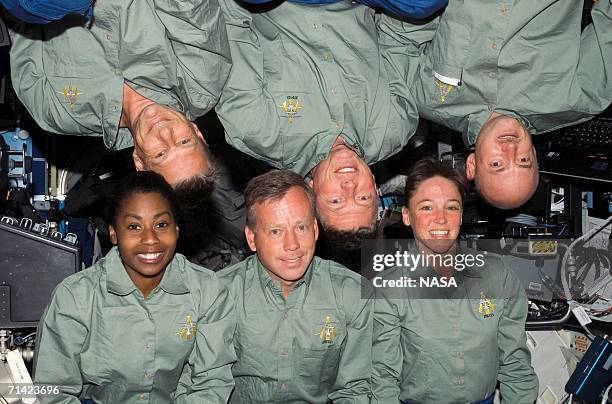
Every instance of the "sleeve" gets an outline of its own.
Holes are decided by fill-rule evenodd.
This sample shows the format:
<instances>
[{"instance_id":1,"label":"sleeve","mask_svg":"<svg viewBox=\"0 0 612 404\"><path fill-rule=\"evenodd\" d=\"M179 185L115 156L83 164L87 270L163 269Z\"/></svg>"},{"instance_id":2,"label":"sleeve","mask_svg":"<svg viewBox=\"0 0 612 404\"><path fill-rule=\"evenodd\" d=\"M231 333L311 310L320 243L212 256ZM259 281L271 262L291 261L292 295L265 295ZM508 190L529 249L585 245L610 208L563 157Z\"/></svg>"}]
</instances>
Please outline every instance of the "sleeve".
<instances>
[{"instance_id":1,"label":"sleeve","mask_svg":"<svg viewBox=\"0 0 612 404\"><path fill-rule=\"evenodd\" d=\"M373 375L372 379L373 403L389 404L399 402L400 390L399 386L402 368L403 358L401 343L401 319L398 304L404 300L394 300L387 298L382 292L377 294L375 302L374 317L373 362Z\"/></svg>"},{"instance_id":2,"label":"sleeve","mask_svg":"<svg viewBox=\"0 0 612 404\"><path fill-rule=\"evenodd\" d=\"M525 324L527 313L527 298L520 282L512 273L506 271L503 290L508 294L505 300L503 312L499 321L498 338L499 355L500 359L498 377L502 399L502 403L518 404L523 403L532 403L537 399L538 391L538 379L531 365L531 356L526 344Z\"/></svg>"},{"instance_id":3,"label":"sleeve","mask_svg":"<svg viewBox=\"0 0 612 404\"><path fill-rule=\"evenodd\" d=\"M74 134L94 136L104 135L105 144L110 148L127 148L130 144L116 144L119 134L119 122L122 110L123 88L124 79L104 60L104 51L86 28L79 26L65 26L63 21L44 25L32 25L12 21L9 25L13 44L10 51L11 77L16 94L35 120L44 130L61 134ZM88 52L74 51L78 49L88 49Z\"/></svg>"},{"instance_id":4,"label":"sleeve","mask_svg":"<svg viewBox=\"0 0 612 404\"><path fill-rule=\"evenodd\" d=\"M419 63L419 57L424 47L433 39L439 22L439 18L420 23L413 23L405 21L383 14L377 14L377 23L378 37L385 66L390 78L390 83L393 94L407 98L412 98L408 90L415 77Z\"/></svg>"},{"instance_id":5,"label":"sleeve","mask_svg":"<svg viewBox=\"0 0 612 404\"><path fill-rule=\"evenodd\" d=\"M591 114L598 114L610 105L612 101L612 58L612 0L599 0L593 7L591 15L593 22L584 29L581 36L579 61L572 85L577 86L581 89L574 91L577 95L576 110L585 111Z\"/></svg>"},{"instance_id":6,"label":"sleeve","mask_svg":"<svg viewBox=\"0 0 612 404\"><path fill-rule=\"evenodd\" d=\"M388 90L390 95L389 104L386 109L388 116L385 132L386 144L388 139L392 139L400 134L402 147L416 131L418 120L418 112L416 99L411 87L416 78L421 50L434 36L438 19L433 20L427 23L419 24L406 22L384 14L377 14L377 31L382 63L382 70L386 73L389 84ZM388 156L379 156L383 158Z\"/></svg>"},{"instance_id":7,"label":"sleeve","mask_svg":"<svg viewBox=\"0 0 612 404\"><path fill-rule=\"evenodd\" d=\"M282 156L276 155L280 149L277 145L281 129L280 120L273 97L264 84L263 71L263 51L260 46L257 32L252 27L252 20L249 12L238 4L235 0L219 0L225 20L229 44L233 65L219 103L216 107L216 111L223 125L227 142L238 150L245 151L252 156L267 163L279 166Z\"/></svg>"},{"instance_id":8,"label":"sleeve","mask_svg":"<svg viewBox=\"0 0 612 404\"><path fill-rule=\"evenodd\" d=\"M197 1L153 0L157 14L166 30L166 35L171 44L172 50L176 60L176 69L178 82L177 95L185 104L184 111L190 119L195 119L212 109L219 99L223 87L229 74L231 63L224 21L219 4L217 0Z\"/></svg>"},{"instance_id":9,"label":"sleeve","mask_svg":"<svg viewBox=\"0 0 612 404\"><path fill-rule=\"evenodd\" d=\"M594 5L591 12L592 23L585 27L580 37L578 58L577 63L567 66L567 78L564 82L564 91L558 99L547 97L546 100L553 109L552 113L541 113L528 116L529 124L537 134L551 131L588 120L605 110L612 102L612 0L599 0Z\"/></svg>"},{"instance_id":10,"label":"sleeve","mask_svg":"<svg viewBox=\"0 0 612 404\"><path fill-rule=\"evenodd\" d=\"M208 284L205 293L203 305L205 309L198 321L196 340L194 348L180 378L174 403L180 404L197 403L226 403L234 386L231 368L232 363L236 362L236 357L233 345L233 337L236 326L236 320L233 313L234 305L229 293L220 283L216 276L206 280Z\"/></svg>"},{"instance_id":11,"label":"sleeve","mask_svg":"<svg viewBox=\"0 0 612 404\"><path fill-rule=\"evenodd\" d=\"M342 351L333 391L327 397L335 404L361 403L366 404L370 402L371 393L372 339L373 306L374 302L373 292L368 281L362 278L363 287L368 289L362 290L360 286L355 287L353 283L346 283L343 295L346 307L354 308L351 318L347 325L346 341Z\"/></svg>"},{"instance_id":12,"label":"sleeve","mask_svg":"<svg viewBox=\"0 0 612 404\"><path fill-rule=\"evenodd\" d=\"M55 291L51 302L42 317L37 330L37 343L34 368L35 372L34 379L34 384L59 385L61 393L56 396L42 396L38 398L43 404L59 404L80 403L78 397L82 389L82 381L79 354L89 331L87 325L83 320L82 311L78 306L75 298L67 286L61 284Z\"/></svg>"}]
</instances>

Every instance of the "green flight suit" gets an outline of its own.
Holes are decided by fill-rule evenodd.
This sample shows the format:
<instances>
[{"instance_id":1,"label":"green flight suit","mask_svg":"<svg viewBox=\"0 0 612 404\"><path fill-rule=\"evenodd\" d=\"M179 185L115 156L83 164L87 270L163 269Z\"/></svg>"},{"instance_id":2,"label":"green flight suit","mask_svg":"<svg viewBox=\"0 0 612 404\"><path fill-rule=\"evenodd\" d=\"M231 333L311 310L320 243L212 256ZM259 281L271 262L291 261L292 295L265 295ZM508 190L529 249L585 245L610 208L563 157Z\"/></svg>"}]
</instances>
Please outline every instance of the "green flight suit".
<instances>
[{"instance_id":1,"label":"green flight suit","mask_svg":"<svg viewBox=\"0 0 612 404\"><path fill-rule=\"evenodd\" d=\"M80 18L68 18L45 25L12 23L11 73L13 85L18 96L39 125L45 130L62 134L102 136L108 148L117 150L133 146L132 137L127 129L118 129L122 108L124 81L144 97L184 112L189 119L195 119L210 110L217 102L230 69L229 51L223 21L217 0L201 1L145 0L141 1L105 0L94 3L94 17L90 24Z\"/></svg>"},{"instance_id":2,"label":"green flight suit","mask_svg":"<svg viewBox=\"0 0 612 404\"><path fill-rule=\"evenodd\" d=\"M378 41L375 12L371 8L348 1L340 1L332 4L306 5L285 1L272 8L265 6L261 9L253 6L250 12L232 0L220 0L225 19L233 66L216 111L222 121L228 143L240 150L277 168L290 169L304 176L316 165L327 157L335 140L341 136L367 164L375 163L401 150L416 129L418 117L415 103L404 78L389 64L386 48Z\"/></svg>"},{"instance_id":3,"label":"green flight suit","mask_svg":"<svg viewBox=\"0 0 612 404\"><path fill-rule=\"evenodd\" d=\"M587 120L604 110L612 101L612 0L601 0L593 6L592 15L593 22L581 34L582 2L567 0L499 0L450 1L442 16L428 24L420 27L383 16L383 30L395 40L394 65L418 64L417 77L412 81L411 91L416 97L420 115L462 133L466 145L473 145L481 127L493 111L517 117L532 134L544 132ZM412 35L417 28L424 30L418 36L425 37L427 32L434 38L431 42L413 40Z\"/></svg>"},{"instance_id":4,"label":"green flight suit","mask_svg":"<svg viewBox=\"0 0 612 404\"><path fill-rule=\"evenodd\" d=\"M329 399L336 403L369 403L370 394L373 291L362 277L336 263L315 257L302 280L297 282L285 301L278 283L273 281L257 257L253 255L242 262L219 272L219 279L227 284L236 304L235 313L239 321L234 339L238 359L232 368L236 386L229 403L269 404L274 403L326 403ZM366 288L362 299L362 279Z\"/></svg>"},{"instance_id":5,"label":"green flight suit","mask_svg":"<svg viewBox=\"0 0 612 404\"><path fill-rule=\"evenodd\" d=\"M500 259L489 254L484 258L482 267L473 266L455 272L454 276L457 287L440 288L414 287L378 287L375 305L373 358L373 386L374 402L388 404L397 403L401 400L413 400L422 404L467 403L481 400L493 394L499 380L503 403L530 404L536 400L538 392L538 381L530 362L530 353L526 346L525 322L527 313L527 299L521 283L504 265ZM396 280L405 276L418 281L436 276L432 269L420 266L413 272L405 268L396 268L385 271L380 275L383 279Z\"/></svg>"},{"instance_id":6,"label":"green flight suit","mask_svg":"<svg viewBox=\"0 0 612 404\"><path fill-rule=\"evenodd\" d=\"M161 282L145 300L129 278L116 247L92 267L67 278L56 288L54 295L39 324L38 331L34 383L59 385L63 393L58 396L41 396L43 403L80 403L79 399L91 399L98 403L226 403L234 384L230 367L236 358L232 343L236 321L232 312L233 303L226 288L222 287L214 273L190 263L177 253L168 266ZM178 386L183 394L175 395Z\"/></svg>"}]
</instances>

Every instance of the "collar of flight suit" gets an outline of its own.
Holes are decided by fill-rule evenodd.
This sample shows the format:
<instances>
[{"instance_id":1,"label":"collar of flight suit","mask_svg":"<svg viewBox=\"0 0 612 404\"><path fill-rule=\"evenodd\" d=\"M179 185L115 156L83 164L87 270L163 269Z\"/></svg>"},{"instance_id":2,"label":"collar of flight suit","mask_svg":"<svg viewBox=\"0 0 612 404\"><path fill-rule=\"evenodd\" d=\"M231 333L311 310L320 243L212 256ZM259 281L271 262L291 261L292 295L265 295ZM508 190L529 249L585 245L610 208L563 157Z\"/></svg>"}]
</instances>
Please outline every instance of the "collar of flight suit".
<instances>
[{"instance_id":1,"label":"collar of flight suit","mask_svg":"<svg viewBox=\"0 0 612 404\"><path fill-rule=\"evenodd\" d=\"M128 295L134 291L136 287L126 271L120 256L118 248L114 246L104 259L103 265L107 274L107 291L114 294L122 296ZM183 276L183 268L185 264L185 258L176 254L167 266L159 286L164 291L171 294L179 294L190 293Z\"/></svg>"},{"instance_id":2,"label":"collar of flight suit","mask_svg":"<svg viewBox=\"0 0 612 404\"><path fill-rule=\"evenodd\" d=\"M278 293L282 294L281 288L279 283L274 281L270 276L268 272L259 259L256 253L254 258L257 271L257 275L259 279L261 285L263 289L269 288ZM314 263L317 258L314 256L308 267L303 277L298 281L294 285L292 291L299 288L303 285L307 288L309 287L316 267L315 263Z\"/></svg>"}]
</instances>

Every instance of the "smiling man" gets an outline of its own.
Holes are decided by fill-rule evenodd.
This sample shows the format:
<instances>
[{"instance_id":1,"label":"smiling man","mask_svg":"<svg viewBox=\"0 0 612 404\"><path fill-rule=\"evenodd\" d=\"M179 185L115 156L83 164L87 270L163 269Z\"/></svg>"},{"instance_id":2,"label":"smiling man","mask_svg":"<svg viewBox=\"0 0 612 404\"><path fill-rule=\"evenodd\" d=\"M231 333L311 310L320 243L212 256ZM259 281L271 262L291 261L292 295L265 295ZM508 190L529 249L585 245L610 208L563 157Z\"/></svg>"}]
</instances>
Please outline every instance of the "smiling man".
<instances>
[{"instance_id":1,"label":"smiling man","mask_svg":"<svg viewBox=\"0 0 612 404\"><path fill-rule=\"evenodd\" d=\"M222 282L226 283L236 302L235 312L239 320L234 341L238 359L232 370L236 385L229 403L281 403L298 402L321 403L332 402L369 403L370 389L373 291L361 290L363 278L340 265L314 256L318 227L314 212L313 192L298 174L285 170L275 170L250 180L245 192L247 209L247 225L245 232L249 246L256 254L237 264L218 273Z\"/></svg>"},{"instance_id":2,"label":"smiling man","mask_svg":"<svg viewBox=\"0 0 612 404\"><path fill-rule=\"evenodd\" d=\"M328 232L328 237L342 237L343 231L338 229L353 229L344 231L358 240L346 244L350 247L358 247L360 237L368 237L375 229L377 206L377 194L375 180L370 168L342 138L338 138L334 144L326 159L321 162L312 169L310 184L314 191L316 208L319 219Z\"/></svg>"},{"instance_id":3,"label":"smiling man","mask_svg":"<svg viewBox=\"0 0 612 404\"><path fill-rule=\"evenodd\" d=\"M166 0L126 2L108 0L96 2L88 11L96 16L88 22L82 15L71 14L57 21L49 21L44 25L33 25L10 21L12 45L11 52L11 78L17 95L42 129L56 133L102 137L108 149L119 150L134 146L134 162L137 170L151 170L159 173L176 188L178 184L194 186L194 191L213 183L208 176L211 170L206 143L197 128L189 121L203 115L216 104L230 68L229 52L222 18L218 2L185 1L178 3Z\"/></svg>"},{"instance_id":4,"label":"smiling man","mask_svg":"<svg viewBox=\"0 0 612 404\"><path fill-rule=\"evenodd\" d=\"M538 181L538 167L530 136L551 131L587 120L606 109L612 100L612 0L600 0L594 3L590 15L592 23L583 28L583 1L544 0L538 1L506 1L466 0L449 3L439 18L421 27L421 37L429 32L433 38L417 47L411 39L416 25L381 15L381 29L389 40L397 44L391 53L394 66L410 65L418 67L416 77L410 83L421 116L460 132L467 147L475 146L475 153L467 159L467 173L484 199L496 207L507 209L519 207L533 195Z\"/></svg>"},{"instance_id":5,"label":"smiling man","mask_svg":"<svg viewBox=\"0 0 612 404\"><path fill-rule=\"evenodd\" d=\"M536 189L539 181L539 174L536 153L529 133L521 123L515 118L494 112L481 129L477 138L475 152L468 155L466 163L466 172L468 179L475 181L475 185L484 199L494 206L505 209L520 206L532 196Z\"/></svg>"},{"instance_id":6,"label":"smiling man","mask_svg":"<svg viewBox=\"0 0 612 404\"><path fill-rule=\"evenodd\" d=\"M233 0L219 0L225 19L233 66L216 110L223 124L228 144L278 169L289 169L305 177L311 177L321 226L325 229L326 238L342 247L355 248L374 231L376 223L377 190L368 165L376 163L400 151L414 133L418 119L414 98L404 80L413 76L414 69L396 69L387 62L390 58L386 45L379 40L375 10L357 2L335 1L285 1L280 3L255 5ZM445 3L438 1L423 1L432 13Z\"/></svg>"},{"instance_id":7,"label":"smiling man","mask_svg":"<svg viewBox=\"0 0 612 404\"><path fill-rule=\"evenodd\" d=\"M136 170L141 171L146 170L158 172L174 187L183 188L187 183L200 181L212 184L212 178L208 175L212 170L212 160L207 144L197 126L186 118L184 114L172 108L154 102L143 97L129 86L124 83L123 111L120 121L120 126L129 128L134 142L133 160Z\"/></svg>"}]
</instances>

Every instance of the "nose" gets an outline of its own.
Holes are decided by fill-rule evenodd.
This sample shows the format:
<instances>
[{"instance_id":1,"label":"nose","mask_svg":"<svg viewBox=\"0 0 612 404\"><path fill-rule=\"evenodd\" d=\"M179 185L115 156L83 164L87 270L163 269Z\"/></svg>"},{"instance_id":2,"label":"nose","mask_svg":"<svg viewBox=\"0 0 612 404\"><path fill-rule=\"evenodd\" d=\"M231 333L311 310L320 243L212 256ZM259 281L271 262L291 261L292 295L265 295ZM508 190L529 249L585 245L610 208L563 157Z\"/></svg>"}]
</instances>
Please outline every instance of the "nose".
<instances>
[{"instance_id":1,"label":"nose","mask_svg":"<svg viewBox=\"0 0 612 404\"><path fill-rule=\"evenodd\" d=\"M284 249L289 251L293 251L298 249L300 245L299 244L298 238L294 231L289 231L285 233L284 241L283 239L284 245Z\"/></svg>"},{"instance_id":2,"label":"nose","mask_svg":"<svg viewBox=\"0 0 612 404\"><path fill-rule=\"evenodd\" d=\"M444 209L438 209L435 213L434 221L439 224L443 224L447 222L446 213Z\"/></svg>"},{"instance_id":3,"label":"nose","mask_svg":"<svg viewBox=\"0 0 612 404\"><path fill-rule=\"evenodd\" d=\"M158 127L157 125L159 136L159 138L162 139L167 140L168 144L173 144L172 142L173 138L172 137L174 128L166 123L159 125Z\"/></svg>"},{"instance_id":4,"label":"nose","mask_svg":"<svg viewBox=\"0 0 612 404\"><path fill-rule=\"evenodd\" d=\"M149 245L153 245L160 241L156 232L153 228L144 228L143 230L142 237L141 239L143 244Z\"/></svg>"},{"instance_id":5,"label":"nose","mask_svg":"<svg viewBox=\"0 0 612 404\"><path fill-rule=\"evenodd\" d=\"M501 146L503 150L515 150L518 148L519 144L519 142L517 142L515 138L509 138L509 139L501 143Z\"/></svg>"},{"instance_id":6,"label":"nose","mask_svg":"<svg viewBox=\"0 0 612 404\"><path fill-rule=\"evenodd\" d=\"M344 190L345 189L351 190L355 188L357 184L355 180L353 179L346 179L341 182L341 186Z\"/></svg>"}]
</instances>

